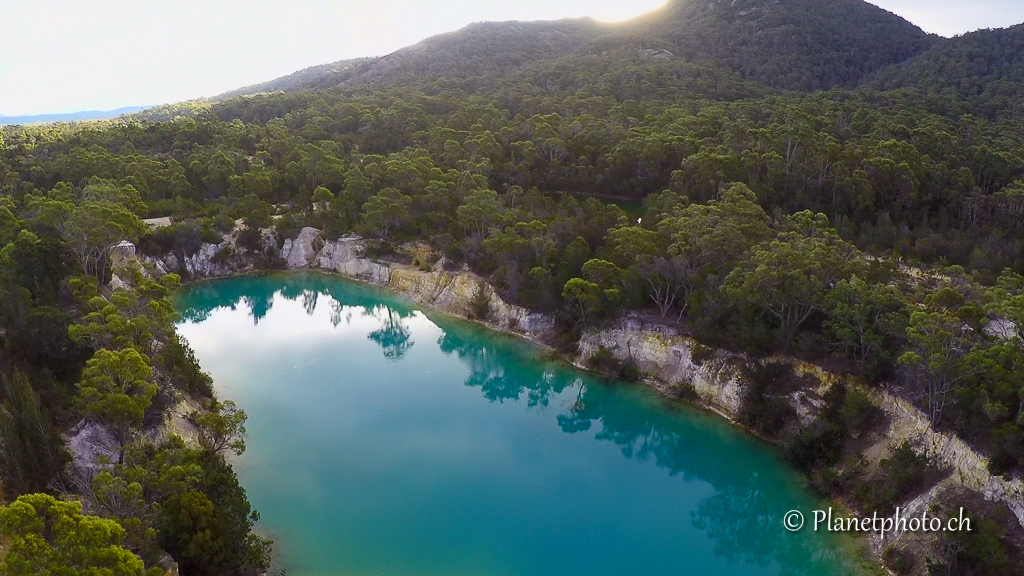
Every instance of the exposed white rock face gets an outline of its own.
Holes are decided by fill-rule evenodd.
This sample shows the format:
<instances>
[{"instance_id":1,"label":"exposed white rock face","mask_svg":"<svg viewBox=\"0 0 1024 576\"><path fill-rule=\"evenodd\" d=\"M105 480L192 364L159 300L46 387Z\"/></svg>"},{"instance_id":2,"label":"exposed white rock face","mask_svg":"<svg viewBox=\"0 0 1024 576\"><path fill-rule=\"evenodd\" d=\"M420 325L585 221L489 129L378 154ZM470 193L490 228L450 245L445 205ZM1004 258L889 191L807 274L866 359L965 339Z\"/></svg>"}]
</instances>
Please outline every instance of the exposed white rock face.
<instances>
[{"instance_id":1,"label":"exposed white rock face","mask_svg":"<svg viewBox=\"0 0 1024 576\"><path fill-rule=\"evenodd\" d=\"M741 408L742 390L738 368L742 363L742 357L724 352L706 349L698 361L694 359L694 351L699 345L694 339L678 335L676 330L663 325L647 323L636 317L625 317L615 328L589 333L582 338L579 349L581 362L587 360L602 346L622 361L631 361L643 372L650 375L670 387L682 383L690 383L703 402L731 417L737 416Z\"/></svg>"},{"instance_id":2,"label":"exposed white rock face","mask_svg":"<svg viewBox=\"0 0 1024 576\"><path fill-rule=\"evenodd\" d=\"M698 350L698 343L671 328L628 316L613 328L589 333L580 341L580 365L603 346L621 361L633 361L640 370L656 379L659 387L689 382L705 404L726 416L736 418L742 406L742 396L745 385L740 378L739 369L747 361L742 355L706 348ZM920 453L955 471L946 484L954 483L978 491L987 499L1004 502L1024 528L1024 486L1019 478L1009 481L989 473L986 458L956 436L934 429L925 415L909 402L876 388L864 390L886 414L889 428L880 442L893 446L907 440ZM797 375L812 377L822 384L816 390L806 389L795 391L789 401L805 424L815 417L821 400L812 396L821 394L839 377L816 366L785 358L775 358L770 361L789 362ZM904 503L901 508L926 509L940 491L937 487L912 502Z\"/></svg>"},{"instance_id":3,"label":"exposed white rock face","mask_svg":"<svg viewBox=\"0 0 1024 576\"><path fill-rule=\"evenodd\" d=\"M234 270L230 263L219 263L212 261L217 254L223 247L231 245L229 240L216 245L204 243L196 253L189 257L185 258L184 265L185 269L190 276L197 277L221 276L232 273Z\"/></svg>"},{"instance_id":4,"label":"exposed white rock face","mask_svg":"<svg viewBox=\"0 0 1024 576\"><path fill-rule=\"evenodd\" d=\"M274 230L273 228L265 228L260 230L261 236L262 248L265 254L269 254L273 251L277 249L277 241Z\"/></svg>"},{"instance_id":5,"label":"exposed white rock face","mask_svg":"<svg viewBox=\"0 0 1024 576\"><path fill-rule=\"evenodd\" d=\"M163 269L164 273L168 271L176 271L180 269L180 263L178 257L172 252L163 257L163 261L154 260L154 263L158 266L158 270Z\"/></svg>"},{"instance_id":6,"label":"exposed white rock face","mask_svg":"<svg viewBox=\"0 0 1024 576\"><path fill-rule=\"evenodd\" d=\"M392 269L389 264L380 262L364 257L365 241L357 236L347 236L332 242L326 243L315 258L314 266L318 268L339 273L351 277L377 284L389 284Z\"/></svg>"},{"instance_id":7,"label":"exposed white rock face","mask_svg":"<svg viewBox=\"0 0 1024 576\"><path fill-rule=\"evenodd\" d=\"M285 260L289 269L306 268L315 261L318 251L323 247L323 238L320 230L308 227L302 229L297 238L285 240L280 256Z\"/></svg>"},{"instance_id":8,"label":"exposed white rock face","mask_svg":"<svg viewBox=\"0 0 1024 576\"><path fill-rule=\"evenodd\" d=\"M124 262L132 259L136 257L136 247L132 242L125 240L120 242L112 248L110 255L110 261L111 265L116 266Z\"/></svg>"},{"instance_id":9,"label":"exposed white rock face","mask_svg":"<svg viewBox=\"0 0 1024 576\"><path fill-rule=\"evenodd\" d=\"M490 310L485 322L502 330L521 334L533 339L544 340L554 328L554 319L546 314L535 312L507 303L496 294L491 286L475 275L467 272L451 273L440 271L425 272L407 268L393 270L389 284L392 289L432 308L453 315L467 317L471 315L471 303L478 289L484 289L489 298Z\"/></svg>"},{"instance_id":10,"label":"exposed white rock face","mask_svg":"<svg viewBox=\"0 0 1024 576\"><path fill-rule=\"evenodd\" d=\"M130 288L130 285L121 278L115 274L113 274L109 283L111 290L114 290L126 288Z\"/></svg>"},{"instance_id":11,"label":"exposed white rock face","mask_svg":"<svg viewBox=\"0 0 1024 576\"><path fill-rule=\"evenodd\" d=\"M365 240L357 236L348 236L325 244L309 267L318 268L375 284L387 286L396 291L434 309L457 316L467 317L470 313L470 304L479 287L483 287L490 299L490 312L486 322L492 326L541 340L554 329L554 320L549 315L533 312L521 307L506 303L494 292L493 288L478 277L468 272L452 273L443 270L443 265L437 266L430 272L425 272L406 266L397 266L365 257ZM286 241L286 248L295 243Z\"/></svg>"},{"instance_id":12,"label":"exposed white rock face","mask_svg":"<svg viewBox=\"0 0 1024 576\"><path fill-rule=\"evenodd\" d=\"M488 285L487 289L491 292L489 321L505 330L521 333L531 338L542 339L553 332L555 325L554 319L551 315L530 311L522 307L508 303L496 295Z\"/></svg>"},{"instance_id":13,"label":"exposed white rock face","mask_svg":"<svg viewBox=\"0 0 1024 576\"><path fill-rule=\"evenodd\" d=\"M98 423L83 419L67 433L66 438L68 448L72 456L72 467L78 477L89 479L118 461L120 449L118 441L109 428Z\"/></svg>"}]
</instances>

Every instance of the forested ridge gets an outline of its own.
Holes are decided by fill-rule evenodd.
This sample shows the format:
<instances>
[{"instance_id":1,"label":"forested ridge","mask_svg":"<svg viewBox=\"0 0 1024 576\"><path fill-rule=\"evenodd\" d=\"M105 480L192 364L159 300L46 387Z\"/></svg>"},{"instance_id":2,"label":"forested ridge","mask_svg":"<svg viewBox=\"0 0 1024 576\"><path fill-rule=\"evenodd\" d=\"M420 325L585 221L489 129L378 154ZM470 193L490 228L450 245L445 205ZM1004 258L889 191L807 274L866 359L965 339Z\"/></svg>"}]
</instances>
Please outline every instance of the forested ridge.
<instances>
[{"instance_id":1,"label":"forested ridge","mask_svg":"<svg viewBox=\"0 0 1024 576\"><path fill-rule=\"evenodd\" d=\"M882 70L868 83L873 87L883 89L914 87L924 91L966 101L974 112L989 117L1012 115L1019 118L1024 110L1024 25L1017 25L1006 29L984 30L963 35L945 42L931 50L899 64Z\"/></svg>"},{"instance_id":2,"label":"forested ridge","mask_svg":"<svg viewBox=\"0 0 1024 576\"><path fill-rule=\"evenodd\" d=\"M217 399L187 346L175 337L169 297L187 271L155 279L131 267L115 271L111 247L128 239L145 255L186 257L232 233L241 253L219 252L217 258L252 257L266 268L281 264L276 252L305 225L321 229L329 240L354 232L370 239L372 257L401 260L403 242L422 241L453 265L464 265L489 279L507 300L555 315L566 349L583 333L629 313L680 327L707 345L743 351L756 358L779 353L812 361L900 394L919 406L937 428L954 432L990 457L991 472L1016 478L1024 467L1024 343L1017 329L1024 317L1024 123L992 103L948 90L851 88L889 63L927 61L932 38L896 17L859 2L694 2L677 2L622 29L588 22L482 24L346 70L342 88L289 83L289 91L174 106L109 122L2 128L0 146L0 479L7 507L0 511L0 531L8 538L0 573L34 573L57 566L116 566L114 574L158 573L164 550L189 574L256 574L267 567L270 545L250 533L256 517L223 454L243 449L244 412ZM864 477L851 447L879 418L862 394L836 386L815 421L784 445L788 456L824 492L864 510L886 510L915 494L936 471L906 446L894 447L890 463ZM1020 531L1008 511L976 507L983 530L937 536L926 556L891 550L885 560L899 573L1020 574ZM84 418L109 428L121 447L108 471L86 480L70 475L62 436ZM767 438L796 418L780 401L779 374L753 371L743 422ZM191 414L201 442L153 441L145 432L182 398L192 398L204 408ZM96 525L73 553L57 544L50 526ZM660 34L684 21L700 23L691 39ZM593 365L634 378L633 369L598 356ZM837 37L819 34L845 20L863 22ZM139 219L168 216L170 227L148 229ZM85 510L45 495L77 494Z\"/></svg>"}]
</instances>

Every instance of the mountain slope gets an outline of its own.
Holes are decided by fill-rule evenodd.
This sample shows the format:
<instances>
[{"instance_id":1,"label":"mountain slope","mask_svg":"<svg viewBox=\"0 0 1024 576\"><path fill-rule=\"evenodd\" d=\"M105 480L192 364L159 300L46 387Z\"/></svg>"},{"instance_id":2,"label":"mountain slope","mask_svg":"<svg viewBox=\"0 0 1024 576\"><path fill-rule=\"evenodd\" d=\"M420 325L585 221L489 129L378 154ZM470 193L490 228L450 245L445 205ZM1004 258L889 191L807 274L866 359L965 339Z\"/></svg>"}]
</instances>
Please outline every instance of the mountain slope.
<instances>
[{"instance_id":1,"label":"mountain slope","mask_svg":"<svg viewBox=\"0 0 1024 576\"><path fill-rule=\"evenodd\" d=\"M966 101L976 113L992 117L1024 114L1024 24L1004 29L983 30L956 37L914 58L881 71L867 84L872 87L884 90L912 87L928 92Z\"/></svg>"},{"instance_id":2,"label":"mountain slope","mask_svg":"<svg viewBox=\"0 0 1024 576\"><path fill-rule=\"evenodd\" d=\"M288 90L327 88L335 86L352 89L369 88L408 81L465 80L488 75L502 77L569 56L595 56L613 58L621 54L660 53L665 57L710 67L775 88L810 91L837 86L852 87L877 70L920 54L941 40L897 16L861 0L672 0L665 7L624 23L606 25L586 18L546 22L477 23L455 32L439 35L391 54L357 65L341 74L321 66L267 83Z\"/></svg>"},{"instance_id":3,"label":"mountain slope","mask_svg":"<svg viewBox=\"0 0 1024 576\"><path fill-rule=\"evenodd\" d=\"M754 80L773 87L804 91L826 89L835 86L854 87L867 75L886 66L900 62L923 52L940 40L900 17L861 0L679 0L625 25L637 37L670 42L682 58L710 62L739 74L742 78Z\"/></svg>"},{"instance_id":4,"label":"mountain slope","mask_svg":"<svg viewBox=\"0 0 1024 576\"><path fill-rule=\"evenodd\" d=\"M504 74L536 62L576 52L594 38L614 29L590 19L568 19L548 22L490 22L473 24L455 32L438 35L362 65L350 76L339 84L343 87L370 86L412 79L467 78L494 73ZM324 87L322 82L310 87Z\"/></svg>"},{"instance_id":5,"label":"mountain slope","mask_svg":"<svg viewBox=\"0 0 1024 576\"><path fill-rule=\"evenodd\" d=\"M310 67L280 78L230 91L214 97L210 100L217 101L235 97L259 93L292 90L340 83L354 72L359 65L373 60L373 58L356 58Z\"/></svg>"}]
</instances>

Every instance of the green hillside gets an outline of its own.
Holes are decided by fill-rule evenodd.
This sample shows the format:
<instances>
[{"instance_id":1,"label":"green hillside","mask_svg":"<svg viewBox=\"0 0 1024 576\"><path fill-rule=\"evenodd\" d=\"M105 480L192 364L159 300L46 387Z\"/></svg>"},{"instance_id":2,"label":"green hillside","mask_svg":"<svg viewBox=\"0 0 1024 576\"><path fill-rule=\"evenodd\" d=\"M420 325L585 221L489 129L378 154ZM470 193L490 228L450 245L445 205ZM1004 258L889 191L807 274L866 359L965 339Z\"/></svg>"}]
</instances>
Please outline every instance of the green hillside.
<instances>
[{"instance_id":1,"label":"green hillside","mask_svg":"<svg viewBox=\"0 0 1024 576\"><path fill-rule=\"evenodd\" d=\"M667 47L685 59L710 63L770 86L803 91L826 89L835 86L851 87L857 85L865 75L923 52L939 40L902 18L861 0L676 0L661 9L622 26L626 35L643 42L659 41L670 43Z\"/></svg>"},{"instance_id":2,"label":"green hillside","mask_svg":"<svg viewBox=\"0 0 1024 576\"><path fill-rule=\"evenodd\" d=\"M930 50L907 61L880 71L867 85L879 89L915 88L927 93L941 96L951 101L965 101L972 112L990 117L1009 115L1020 117L1024 112L1024 24L1004 29L983 30L963 35L942 43Z\"/></svg>"},{"instance_id":3,"label":"green hillside","mask_svg":"<svg viewBox=\"0 0 1024 576\"><path fill-rule=\"evenodd\" d=\"M325 69L314 68L266 84L275 88L291 90L338 87L356 89L413 81L469 81L489 76L501 76L572 56L616 60L623 54L645 54L649 61L682 61L776 88L804 91L855 86L866 76L882 68L920 54L940 41L902 18L860 0L747 0L728 2L712 0L673 0L666 6L634 20L617 24L603 24L587 19L540 22L477 23L452 33L439 35L389 55L338 72L334 64Z\"/></svg>"}]
</instances>

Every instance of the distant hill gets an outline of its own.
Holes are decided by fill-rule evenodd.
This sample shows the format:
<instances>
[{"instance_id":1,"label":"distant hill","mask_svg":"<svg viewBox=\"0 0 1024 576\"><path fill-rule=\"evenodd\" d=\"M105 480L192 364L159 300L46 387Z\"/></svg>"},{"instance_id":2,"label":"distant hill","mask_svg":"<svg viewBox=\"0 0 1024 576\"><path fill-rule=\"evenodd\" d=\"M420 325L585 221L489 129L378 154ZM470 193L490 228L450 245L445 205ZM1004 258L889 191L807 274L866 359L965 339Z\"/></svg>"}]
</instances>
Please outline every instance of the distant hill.
<instances>
[{"instance_id":1,"label":"distant hill","mask_svg":"<svg viewBox=\"0 0 1024 576\"><path fill-rule=\"evenodd\" d=\"M25 115L17 116L6 116L0 115L0 125L17 125L94 120L110 119L126 114L138 112L148 107L142 106L130 106L107 111L86 111L58 114Z\"/></svg>"},{"instance_id":2,"label":"distant hill","mask_svg":"<svg viewBox=\"0 0 1024 576\"><path fill-rule=\"evenodd\" d=\"M267 83L222 95L228 97L263 91L338 88L359 89L409 81L449 79L463 80L485 76L504 77L537 66L548 67L553 60L585 56L616 58L624 54L646 53L717 69L739 80L752 80L769 87L810 92L836 86L853 87L878 70L913 57L943 41L901 18L861 0L672 0L664 7L625 23L607 24L584 18L545 22L477 23L451 33L439 35L380 58L342 62L311 68Z\"/></svg>"},{"instance_id":3,"label":"distant hill","mask_svg":"<svg viewBox=\"0 0 1024 576\"><path fill-rule=\"evenodd\" d=\"M358 65L374 60L374 58L358 58L310 67L280 78L230 91L211 98L212 102L231 98L260 93L301 89L322 85L335 85L340 83L353 73Z\"/></svg>"},{"instance_id":4,"label":"distant hill","mask_svg":"<svg viewBox=\"0 0 1024 576\"><path fill-rule=\"evenodd\" d=\"M623 25L627 35L641 42L668 42L657 47L668 48L684 59L710 63L732 71L740 76L772 87L803 91L855 86L874 71L910 58L929 49L942 40L894 14L861 0L674 0L664 7Z\"/></svg>"},{"instance_id":5,"label":"distant hill","mask_svg":"<svg viewBox=\"0 0 1024 576\"><path fill-rule=\"evenodd\" d=\"M354 72L337 85L343 87L357 87L372 86L413 79L418 81L442 78L470 78L493 74L507 74L532 64L583 50L587 43L601 35L612 32L615 28L589 19L568 19L558 21L536 22L489 22L472 24L458 31L439 35L359 66ZM329 83L320 81L310 86L318 88L327 87Z\"/></svg>"},{"instance_id":6,"label":"distant hill","mask_svg":"<svg viewBox=\"0 0 1024 576\"><path fill-rule=\"evenodd\" d=\"M1024 23L1010 28L982 30L956 37L924 53L897 65L882 70L868 82L869 86L883 90L903 88L915 88L928 93L966 101L974 112L993 118L1008 115L1024 115Z\"/></svg>"}]
</instances>

